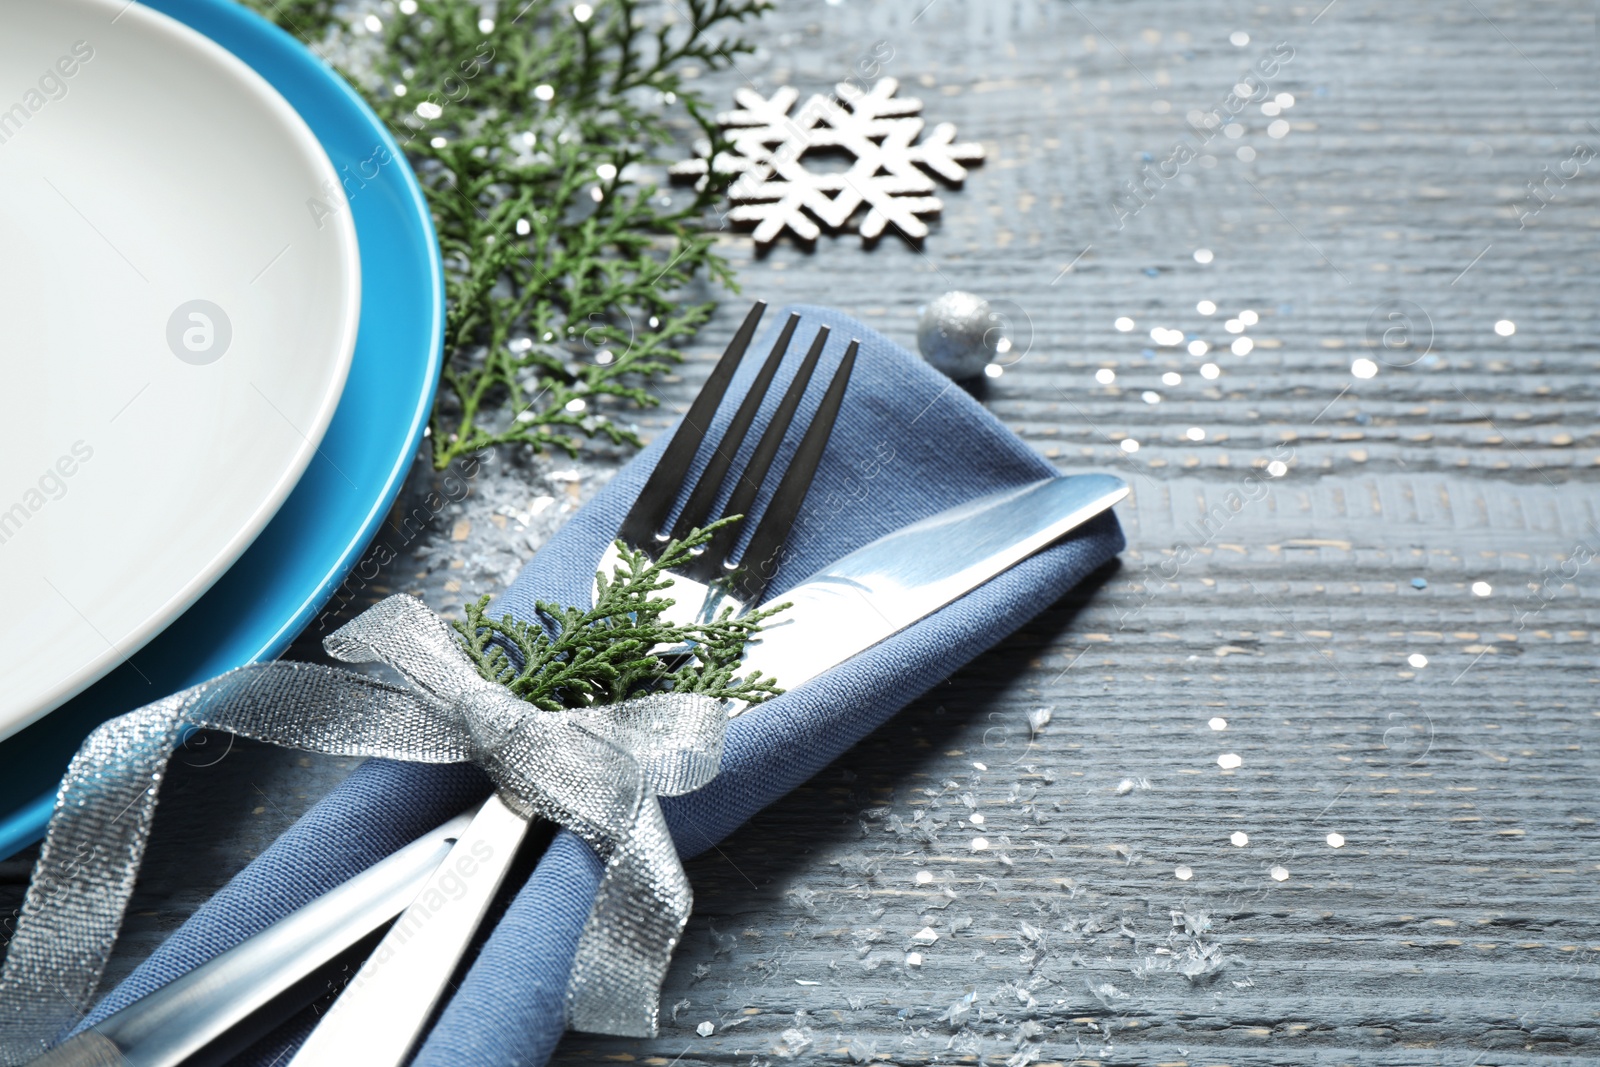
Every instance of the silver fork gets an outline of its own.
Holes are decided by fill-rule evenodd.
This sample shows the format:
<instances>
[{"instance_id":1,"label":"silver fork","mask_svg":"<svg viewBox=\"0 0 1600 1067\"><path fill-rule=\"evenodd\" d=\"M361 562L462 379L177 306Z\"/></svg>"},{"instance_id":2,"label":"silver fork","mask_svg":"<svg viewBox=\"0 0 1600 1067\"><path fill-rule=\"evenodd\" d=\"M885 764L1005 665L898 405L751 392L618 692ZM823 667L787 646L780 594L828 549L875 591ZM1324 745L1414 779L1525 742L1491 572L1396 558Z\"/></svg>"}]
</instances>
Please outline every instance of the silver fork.
<instances>
[{"instance_id":1,"label":"silver fork","mask_svg":"<svg viewBox=\"0 0 1600 1067\"><path fill-rule=\"evenodd\" d=\"M696 525L707 525L724 482L792 341L801 316L791 313L749 390L714 449L687 500L669 529L667 523L709 426L744 355L766 305L756 302L682 421L620 529L617 541L653 559L671 540L684 538ZM731 607L737 617L756 603L776 569L785 537L793 526L831 432L859 346L852 342L803 436L775 494L736 564L730 559L739 537L740 525L724 526L689 562L672 570L674 607L666 614L669 621L683 624L707 620ZM748 515L790 426L828 338L829 330L822 326L721 511L725 515ZM598 572L610 575L621 559L615 541L604 554Z\"/></svg>"},{"instance_id":2,"label":"silver fork","mask_svg":"<svg viewBox=\"0 0 1600 1067\"><path fill-rule=\"evenodd\" d=\"M449 906L409 923L410 909L398 920L299 1051L289 1067L401 1066L409 1057L468 944L500 886L531 824L491 795L416 899L446 899L438 882L451 879ZM668 541L710 521L716 499L792 339L800 317L792 314L671 527L665 528L707 431L751 340L766 305L758 302L751 310L679 426L619 531L620 541L655 558ZM689 621L730 608L738 615L754 605L770 580L811 483L841 405L858 347L853 340L826 390L744 551L733 561L738 529L732 524L719 530L693 560L673 571L676 618ZM730 494L722 514L748 515L789 429L829 336L825 326L820 331ZM617 562L614 545L601 560L601 571ZM465 881L454 873L468 865L474 873Z\"/></svg>"}]
</instances>

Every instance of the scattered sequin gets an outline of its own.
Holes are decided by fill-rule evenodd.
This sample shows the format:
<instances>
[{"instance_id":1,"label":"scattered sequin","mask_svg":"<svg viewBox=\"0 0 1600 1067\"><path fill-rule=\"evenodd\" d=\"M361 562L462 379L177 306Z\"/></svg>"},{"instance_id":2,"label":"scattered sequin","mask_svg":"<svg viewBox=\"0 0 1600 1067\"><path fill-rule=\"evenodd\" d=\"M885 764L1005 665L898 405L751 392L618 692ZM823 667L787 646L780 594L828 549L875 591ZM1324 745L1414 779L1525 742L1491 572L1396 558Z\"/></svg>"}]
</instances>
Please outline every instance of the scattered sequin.
<instances>
[{"instance_id":1,"label":"scattered sequin","mask_svg":"<svg viewBox=\"0 0 1600 1067\"><path fill-rule=\"evenodd\" d=\"M773 1047L773 1052L782 1059L794 1059L803 1055L813 1044L813 1040L808 1030L803 1030L797 1027L792 1027L782 1031L779 1043Z\"/></svg>"},{"instance_id":2,"label":"scattered sequin","mask_svg":"<svg viewBox=\"0 0 1600 1067\"><path fill-rule=\"evenodd\" d=\"M1174 875L1177 879L1185 881L1190 880L1194 873L1189 866L1181 865L1174 869Z\"/></svg>"},{"instance_id":3,"label":"scattered sequin","mask_svg":"<svg viewBox=\"0 0 1600 1067\"><path fill-rule=\"evenodd\" d=\"M1249 838L1247 834L1241 831L1236 831L1230 835L1230 843L1237 847L1243 847L1247 846L1249 842Z\"/></svg>"},{"instance_id":4,"label":"scattered sequin","mask_svg":"<svg viewBox=\"0 0 1600 1067\"><path fill-rule=\"evenodd\" d=\"M1290 876L1288 870L1281 866L1273 866L1269 872L1271 877L1276 881L1286 881Z\"/></svg>"},{"instance_id":5,"label":"scattered sequin","mask_svg":"<svg viewBox=\"0 0 1600 1067\"><path fill-rule=\"evenodd\" d=\"M1236 318L1230 318L1224 322L1224 327L1227 332L1237 334L1243 331L1244 325L1240 319Z\"/></svg>"},{"instance_id":6,"label":"scattered sequin","mask_svg":"<svg viewBox=\"0 0 1600 1067\"><path fill-rule=\"evenodd\" d=\"M1230 346L1233 354L1237 356L1244 356L1249 354L1254 349L1254 343L1251 338L1242 336L1235 339Z\"/></svg>"},{"instance_id":7,"label":"scattered sequin","mask_svg":"<svg viewBox=\"0 0 1600 1067\"><path fill-rule=\"evenodd\" d=\"M1428 588L1428 581L1424 578L1419 577L1412 579L1410 584L1414 589L1421 590Z\"/></svg>"},{"instance_id":8,"label":"scattered sequin","mask_svg":"<svg viewBox=\"0 0 1600 1067\"><path fill-rule=\"evenodd\" d=\"M1240 147L1236 153L1237 158L1245 162L1252 162L1256 157L1256 150L1248 145Z\"/></svg>"},{"instance_id":9,"label":"scattered sequin","mask_svg":"<svg viewBox=\"0 0 1600 1067\"><path fill-rule=\"evenodd\" d=\"M1288 109L1294 107L1295 99L1291 93L1283 92L1275 96L1274 101L1281 109Z\"/></svg>"},{"instance_id":10,"label":"scattered sequin","mask_svg":"<svg viewBox=\"0 0 1600 1067\"><path fill-rule=\"evenodd\" d=\"M1249 44L1250 40L1250 36L1246 31L1239 30L1231 33L1228 40L1236 47L1242 48Z\"/></svg>"},{"instance_id":11,"label":"scattered sequin","mask_svg":"<svg viewBox=\"0 0 1600 1067\"><path fill-rule=\"evenodd\" d=\"M1412 653L1407 658L1407 662L1412 668L1419 669L1425 668L1428 664L1428 659L1424 654L1418 653Z\"/></svg>"},{"instance_id":12,"label":"scattered sequin","mask_svg":"<svg viewBox=\"0 0 1600 1067\"><path fill-rule=\"evenodd\" d=\"M1252 310L1247 309L1240 312L1237 319L1246 326L1255 325L1259 320L1258 314Z\"/></svg>"},{"instance_id":13,"label":"scattered sequin","mask_svg":"<svg viewBox=\"0 0 1600 1067\"><path fill-rule=\"evenodd\" d=\"M1209 344L1205 341L1201 339L1195 339L1188 344L1187 350L1191 356L1204 356L1209 352L1210 348Z\"/></svg>"},{"instance_id":14,"label":"scattered sequin","mask_svg":"<svg viewBox=\"0 0 1600 1067\"><path fill-rule=\"evenodd\" d=\"M548 84L540 84L534 88L533 93L536 99L546 102L553 100L555 94L553 86Z\"/></svg>"},{"instance_id":15,"label":"scattered sequin","mask_svg":"<svg viewBox=\"0 0 1600 1067\"><path fill-rule=\"evenodd\" d=\"M998 378L1002 376L1004 372L1004 367L996 363L990 363L983 369L986 376L992 379Z\"/></svg>"},{"instance_id":16,"label":"scattered sequin","mask_svg":"<svg viewBox=\"0 0 1600 1067\"><path fill-rule=\"evenodd\" d=\"M1336 832L1332 832L1327 835L1326 840L1327 844L1333 848L1340 848L1344 846L1346 842L1344 837L1340 834Z\"/></svg>"},{"instance_id":17,"label":"scattered sequin","mask_svg":"<svg viewBox=\"0 0 1600 1067\"><path fill-rule=\"evenodd\" d=\"M1169 371L1162 375L1162 384L1172 387L1180 385L1182 380L1181 374Z\"/></svg>"},{"instance_id":18,"label":"scattered sequin","mask_svg":"<svg viewBox=\"0 0 1600 1067\"><path fill-rule=\"evenodd\" d=\"M1204 440L1206 433L1204 429L1200 427L1191 427L1185 431L1185 436L1188 440L1197 442Z\"/></svg>"},{"instance_id":19,"label":"scattered sequin","mask_svg":"<svg viewBox=\"0 0 1600 1067\"><path fill-rule=\"evenodd\" d=\"M1200 373L1202 377L1208 380L1214 380L1219 377L1221 372L1219 367L1214 363L1209 362L1200 366Z\"/></svg>"},{"instance_id":20,"label":"scattered sequin","mask_svg":"<svg viewBox=\"0 0 1600 1067\"><path fill-rule=\"evenodd\" d=\"M1159 393L1151 390L1146 390L1141 394L1141 398L1148 404L1152 405L1159 404L1162 398Z\"/></svg>"},{"instance_id":21,"label":"scattered sequin","mask_svg":"<svg viewBox=\"0 0 1600 1067\"><path fill-rule=\"evenodd\" d=\"M1274 139L1280 139L1288 135L1290 131L1290 125L1288 121L1279 117L1269 124L1267 128L1268 136Z\"/></svg>"},{"instance_id":22,"label":"scattered sequin","mask_svg":"<svg viewBox=\"0 0 1600 1067\"><path fill-rule=\"evenodd\" d=\"M1128 332L1134 329L1135 325L1135 321L1129 317L1124 316L1116 319L1114 325L1117 330L1123 332Z\"/></svg>"},{"instance_id":23,"label":"scattered sequin","mask_svg":"<svg viewBox=\"0 0 1600 1067\"><path fill-rule=\"evenodd\" d=\"M1492 591L1492 586L1487 582L1479 580L1473 583L1471 589L1473 594L1480 597L1486 597L1491 595Z\"/></svg>"},{"instance_id":24,"label":"scattered sequin","mask_svg":"<svg viewBox=\"0 0 1600 1067\"><path fill-rule=\"evenodd\" d=\"M707 1037L712 1035L715 1030L715 1026L711 1021L707 1020L698 1024L696 1028L696 1033L702 1037Z\"/></svg>"},{"instance_id":25,"label":"scattered sequin","mask_svg":"<svg viewBox=\"0 0 1600 1067\"><path fill-rule=\"evenodd\" d=\"M1268 463L1266 470L1270 477L1283 477L1288 471L1287 464L1280 460L1273 460Z\"/></svg>"},{"instance_id":26,"label":"scattered sequin","mask_svg":"<svg viewBox=\"0 0 1600 1067\"><path fill-rule=\"evenodd\" d=\"M917 884L928 884L932 882L934 877L931 871L922 870L915 875L915 880Z\"/></svg>"},{"instance_id":27,"label":"scattered sequin","mask_svg":"<svg viewBox=\"0 0 1600 1067\"><path fill-rule=\"evenodd\" d=\"M1515 323L1511 320L1505 319L1497 321L1494 325L1494 332L1498 335L1504 337L1512 336L1516 331Z\"/></svg>"},{"instance_id":28,"label":"scattered sequin","mask_svg":"<svg viewBox=\"0 0 1600 1067\"><path fill-rule=\"evenodd\" d=\"M920 968L924 962L922 954L917 952L908 952L905 957L907 967Z\"/></svg>"},{"instance_id":29,"label":"scattered sequin","mask_svg":"<svg viewBox=\"0 0 1600 1067\"><path fill-rule=\"evenodd\" d=\"M1120 448L1125 452L1130 454L1135 453L1139 450L1140 446L1139 441L1129 438L1120 442Z\"/></svg>"},{"instance_id":30,"label":"scattered sequin","mask_svg":"<svg viewBox=\"0 0 1600 1067\"><path fill-rule=\"evenodd\" d=\"M912 936L912 941L916 944L925 947L933 945L939 938L938 932L929 927L925 927Z\"/></svg>"},{"instance_id":31,"label":"scattered sequin","mask_svg":"<svg viewBox=\"0 0 1600 1067\"><path fill-rule=\"evenodd\" d=\"M1211 729L1215 731L1222 731L1226 729L1228 725L1226 719L1219 717L1214 717L1209 720L1208 724Z\"/></svg>"},{"instance_id":32,"label":"scattered sequin","mask_svg":"<svg viewBox=\"0 0 1600 1067\"><path fill-rule=\"evenodd\" d=\"M971 842L971 847L973 851L983 851L989 849L989 843L987 839L983 837L974 837Z\"/></svg>"},{"instance_id":33,"label":"scattered sequin","mask_svg":"<svg viewBox=\"0 0 1600 1067\"><path fill-rule=\"evenodd\" d=\"M1196 249L1193 255L1195 261L1203 265L1211 263L1214 258L1213 252L1207 248Z\"/></svg>"},{"instance_id":34,"label":"scattered sequin","mask_svg":"<svg viewBox=\"0 0 1600 1067\"><path fill-rule=\"evenodd\" d=\"M1225 770L1230 770L1239 768L1242 764L1242 758L1238 755L1234 753L1224 753L1217 757L1217 761L1218 766Z\"/></svg>"},{"instance_id":35,"label":"scattered sequin","mask_svg":"<svg viewBox=\"0 0 1600 1067\"><path fill-rule=\"evenodd\" d=\"M1115 371L1109 368L1102 368L1096 371L1095 376L1096 381L1103 385L1108 385L1114 383L1116 376Z\"/></svg>"},{"instance_id":36,"label":"scattered sequin","mask_svg":"<svg viewBox=\"0 0 1600 1067\"><path fill-rule=\"evenodd\" d=\"M1364 357L1354 360L1351 366L1351 372L1357 379L1372 379L1377 373L1378 369L1376 363L1369 359Z\"/></svg>"},{"instance_id":37,"label":"scattered sequin","mask_svg":"<svg viewBox=\"0 0 1600 1067\"><path fill-rule=\"evenodd\" d=\"M972 824L980 826L985 824L986 820L984 815L975 811L969 816L969 820Z\"/></svg>"},{"instance_id":38,"label":"scattered sequin","mask_svg":"<svg viewBox=\"0 0 1600 1067\"><path fill-rule=\"evenodd\" d=\"M1196 304L1196 309L1200 314L1209 316L1215 313L1217 309L1217 305L1213 302L1209 300L1201 300Z\"/></svg>"},{"instance_id":39,"label":"scattered sequin","mask_svg":"<svg viewBox=\"0 0 1600 1067\"><path fill-rule=\"evenodd\" d=\"M573 17L577 22L584 23L588 21L592 17L593 11L591 5L585 3L581 3L574 6L572 10Z\"/></svg>"}]
</instances>

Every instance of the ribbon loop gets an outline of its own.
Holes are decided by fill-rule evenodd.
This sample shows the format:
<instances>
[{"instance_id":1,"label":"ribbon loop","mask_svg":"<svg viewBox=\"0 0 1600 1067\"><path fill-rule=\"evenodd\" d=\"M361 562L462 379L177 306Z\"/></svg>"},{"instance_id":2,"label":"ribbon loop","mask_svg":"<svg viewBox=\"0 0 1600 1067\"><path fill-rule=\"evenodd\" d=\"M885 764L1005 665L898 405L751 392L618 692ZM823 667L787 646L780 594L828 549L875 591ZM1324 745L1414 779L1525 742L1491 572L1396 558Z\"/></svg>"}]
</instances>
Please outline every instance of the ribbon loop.
<instances>
[{"instance_id":1,"label":"ribbon loop","mask_svg":"<svg viewBox=\"0 0 1600 1067\"><path fill-rule=\"evenodd\" d=\"M324 649L332 656L346 663L383 662L396 669L417 687L443 701L454 702L464 693L476 691L500 691L498 686L480 676L462 651L451 628L420 601L407 595L393 595L377 603L324 639Z\"/></svg>"},{"instance_id":2,"label":"ribbon loop","mask_svg":"<svg viewBox=\"0 0 1600 1067\"><path fill-rule=\"evenodd\" d=\"M413 598L391 595L325 639L328 653L348 663L384 662L409 683L403 687L341 669L285 661L244 667L104 723L84 742L63 779L39 861L0 975L0 1067L26 1063L46 1049L89 1007L112 950L145 848L166 763L186 729L215 728L276 745L347 756L378 756L425 762L474 762L484 767L514 810L570 827L606 860L605 876L582 933L567 991L569 1022L577 1029L628 1036L655 1034L660 985L692 905L691 891L656 798L697 789L715 777L720 764L726 718L723 702L705 696L667 693L569 711L542 711L478 675L446 623Z\"/></svg>"}]
</instances>

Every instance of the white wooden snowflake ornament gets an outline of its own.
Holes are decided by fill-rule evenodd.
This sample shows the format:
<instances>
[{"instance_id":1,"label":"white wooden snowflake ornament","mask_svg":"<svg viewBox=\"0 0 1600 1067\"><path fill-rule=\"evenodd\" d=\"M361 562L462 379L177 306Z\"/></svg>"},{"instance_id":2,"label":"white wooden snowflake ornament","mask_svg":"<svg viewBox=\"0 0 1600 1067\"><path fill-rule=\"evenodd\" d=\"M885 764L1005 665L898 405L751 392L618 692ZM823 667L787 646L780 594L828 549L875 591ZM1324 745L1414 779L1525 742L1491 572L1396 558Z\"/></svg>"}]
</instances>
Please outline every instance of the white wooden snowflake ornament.
<instances>
[{"instance_id":1,"label":"white wooden snowflake ornament","mask_svg":"<svg viewBox=\"0 0 1600 1067\"><path fill-rule=\"evenodd\" d=\"M846 82L836 86L836 97L812 95L795 115L789 113L800 95L796 89L782 86L769 99L748 88L735 92L736 109L716 116L731 141L731 151L718 153L709 169L735 179L727 192L734 205L727 217L736 222L755 224L754 240L770 244L786 229L805 240L815 240L821 232L817 222L836 232L854 226L866 241L878 238L890 224L912 241L926 237L929 228L920 216L937 215L943 208L927 170L958 186L968 173L962 164L982 162L985 150L975 142L955 143L955 126L942 122L921 142L917 141L925 126L920 99L895 97L899 80L884 77L867 90ZM845 171L823 172L807 169L805 156L829 152L844 154L851 162ZM709 168L704 157L673 165L672 177L704 184ZM854 222L864 204L865 216Z\"/></svg>"}]
</instances>

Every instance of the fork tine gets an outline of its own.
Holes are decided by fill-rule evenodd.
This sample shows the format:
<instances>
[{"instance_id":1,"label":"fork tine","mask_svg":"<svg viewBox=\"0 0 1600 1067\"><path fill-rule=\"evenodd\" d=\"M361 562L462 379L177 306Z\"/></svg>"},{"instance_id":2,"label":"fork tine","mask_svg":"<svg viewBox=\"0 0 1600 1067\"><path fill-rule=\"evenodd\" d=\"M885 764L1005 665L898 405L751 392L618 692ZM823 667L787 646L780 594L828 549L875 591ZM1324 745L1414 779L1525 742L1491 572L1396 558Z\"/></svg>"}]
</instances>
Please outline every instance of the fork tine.
<instances>
[{"instance_id":1,"label":"fork tine","mask_svg":"<svg viewBox=\"0 0 1600 1067\"><path fill-rule=\"evenodd\" d=\"M624 543L640 547L652 544L664 526L680 489L686 480L688 470L733 376L752 338L767 304L757 300L681 422L621 527L618 536Z\"/></svg>"},{"instance_id":2,"label":"fork tine","mask_svg":"<svg viewBox=\"0 0 1600 1067\"><path fill-rule=\"evenodd\" d=\"M674 524L671 536L677 539L685 536L692 527L709 522L712 506L730 465L736 456L786 353L800 319L799 315L792 313L786 322L766 361L733 418L721 440L717 442L707 466Z\"/></svg>"},{"instance_id":3,"label":"fork tine","mask_svg":"<svg viewBox=\"0 0 1600 1067\"><path fill-rule=\"evenodd\" d=\"M724 515L749 515L756 496L780 447L826 344L829 331L825 326L819 328L817 335L782 399L723 510ZM700 554L679 572L702 583L725 577L724 565L739 538L739 526L728 526L718 531Z\"/></svg>"},{"instance_id":4,"label":"fork tine","mask_svg":"<svg viewBox=\"0 0 1600 1067\"><path fill-rule=\"evenodd\" d=\"M734 585L740 599L747 605L755 605L779 565L783 548L810 487L837 418L856 358L859 342L852 340L794 454L757 528L742 554Z\"/></svg>"}]
</instances>

